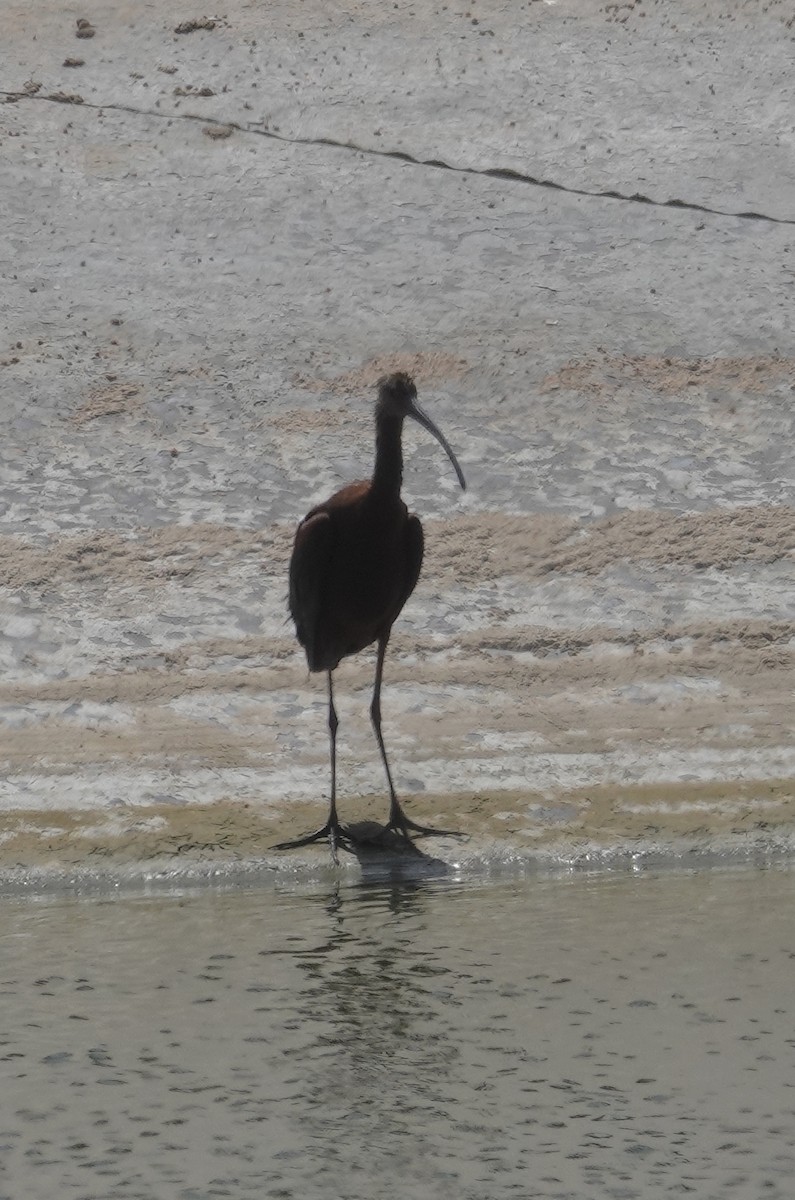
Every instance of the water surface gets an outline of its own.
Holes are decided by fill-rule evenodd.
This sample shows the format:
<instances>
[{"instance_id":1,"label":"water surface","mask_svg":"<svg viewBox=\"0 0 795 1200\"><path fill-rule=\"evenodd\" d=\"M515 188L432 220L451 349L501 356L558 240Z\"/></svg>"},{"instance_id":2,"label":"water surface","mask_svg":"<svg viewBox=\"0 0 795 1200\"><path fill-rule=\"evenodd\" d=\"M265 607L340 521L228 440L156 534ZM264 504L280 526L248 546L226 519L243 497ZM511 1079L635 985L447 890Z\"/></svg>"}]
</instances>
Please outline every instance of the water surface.
<instances>
[{"instance_id":1,"label":"water surface","mask_svg":"<svg viewBox=\"0 0 795 1200\"><path fill-rule=\"evenodd\" d=\"M242 889L106 899L4 900L0 948L0 1046L4 1084L0 1106L0 1199L207 1200L217 1197L335 1198L632 1197L789 1197L795 1168L795 930L795 871L775 867L538 877L483 883L400 881L370 885L318 880L304 890Z\"/></svg>"}]
</instances>

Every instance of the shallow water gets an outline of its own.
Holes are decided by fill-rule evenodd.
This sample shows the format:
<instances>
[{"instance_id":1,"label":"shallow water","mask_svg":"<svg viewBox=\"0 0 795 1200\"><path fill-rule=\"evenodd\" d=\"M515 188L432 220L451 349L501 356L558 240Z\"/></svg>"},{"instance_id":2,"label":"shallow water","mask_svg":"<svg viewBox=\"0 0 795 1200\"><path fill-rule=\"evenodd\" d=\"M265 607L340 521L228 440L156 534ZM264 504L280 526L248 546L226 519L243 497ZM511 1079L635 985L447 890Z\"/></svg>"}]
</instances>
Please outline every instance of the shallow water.
<instances>
[{"instance_id":1,"label":"shallow water","mask_svg":"<svg viewBox=\"0 0 795 1200\"><path fill-rule=\"evenodd\" d=\"M217 1197L547 1197L790 1196L795 1168L795 986L794 870L754 869L607 873L484 883L394 881L373 886L317 881L301 892L256 888L108 899L4 900L0 946L0 1047L4 1084L0 1106L0 1199L201 1200Z\"/></svg>"}]
</instances>

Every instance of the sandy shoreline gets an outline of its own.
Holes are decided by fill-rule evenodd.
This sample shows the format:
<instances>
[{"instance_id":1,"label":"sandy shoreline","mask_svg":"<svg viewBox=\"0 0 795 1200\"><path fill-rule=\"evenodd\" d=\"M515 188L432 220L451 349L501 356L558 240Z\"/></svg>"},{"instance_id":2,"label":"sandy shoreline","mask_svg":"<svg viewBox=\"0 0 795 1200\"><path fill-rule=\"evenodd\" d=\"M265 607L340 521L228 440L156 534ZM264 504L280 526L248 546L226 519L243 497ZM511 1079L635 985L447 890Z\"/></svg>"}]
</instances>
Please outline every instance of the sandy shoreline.
<instances>
[{"instance_id":1,"label":"sandy shoreline","mask_svg":"<svg viewBox=\"0 0 795 1200\"><path fill-rule=\"evenodd\" d=\"M399 787L416 818L469 832L471 862L515 856L573 861L613 854L748 853L789 844L795 825L792 682L795 622L789 618L793 509L754 507L686 514L635 512L586 523L562 516L481 514L428 523L429 552L423 580L394 636L383 706ZM6 627L0 753L3 768L0 867L73 872L170 860L176 873L197 862L275 861L269 846L321 823L328 781L323 680L309 677L280 605L291 532L172 526L123 537L106 531L51 539L44 545L6 536L0 550L19 613ZM340 795L346 820L383 819L380 769L366 716L373 656L364 654L340 668L337 693L341 716ZM434 853L461 862L461 850L439 844ZM755 607L762 588L768 616Z\"/></svg>"},{"instance_id":2,"label":"sandy shoreline","mask_svg":"<svg viewBox=\"0 0 795 1200\"><path fill-rule=\"evenodd\" d=\"M776 861L795 852L795 800L789 780L760 783L653 785L638 787L591 786L585 791L546 795L508 791L482 795L441 795L411 803L415 819L451 823L467 833L465 839L421 839L417 844L423 856L415 861L394 838L387 846L353 847L351 857L342 853L343 865L351 865L356 857L375 866L403 865L410 875L436 864L474 880L495 868L550 870L569 867L610 867ZM255 870L276 876L331 864L326 844L290 852L274 853L273 844L317 826L320 806L301 801L266 810L254 803L218 800L210 804L154 804L139 808L120 805L100 815L90 810L18 811L5 815L0 840L0 883L79 886L88 882L144 882L157 878L176 884L194 878L234 878ZM354 830L374 832L385 807L383 797L360 797L344 807Z\"/></svg>"},{"instance_id":3,"label":"sandy shoreline","mask_svg":"<svg viewBox=\"0 0 795 1200\"><path fill-rule=\"evenodd\" d=\"M233 2L222 21L175 32L186 11L129 18L126 6L110 3L95 12L96 37L75 39L74 21L44 5L34 39L24 5L6 14L11 70L0 109L9 185L0 190L0 221L9 241L0 355L6 435L0 467L0 869L35 870L213 855L256 861L274 841L322 822L328 782L324 681L309 677L285 615L286 573L294 525L312 503L371 469L373 383L384 370L407 369L460 458L470 487L463 497L440 450L418 430L406 431L405 499L424 519L427 553L421 581L395 628L383 689L384 729L400 794L416 816L465 826L475 857L614 847L772 848L792 837L795 769L795 511L790 164L783 153L795 102L781 13L719 20L721 5L530 5L518 33L510 5L494 5L486 24L443 7L383 14L355 5L341 25L322 8L285 2L259 12ZM339 668L340 800L348 820L383 818L383 779L367 716L374 661L367 653ZM587 92L571 92L559 45L568 45ZM724 72L734 63L747 91L727 103Z\"/></svg>"}]
</instances>

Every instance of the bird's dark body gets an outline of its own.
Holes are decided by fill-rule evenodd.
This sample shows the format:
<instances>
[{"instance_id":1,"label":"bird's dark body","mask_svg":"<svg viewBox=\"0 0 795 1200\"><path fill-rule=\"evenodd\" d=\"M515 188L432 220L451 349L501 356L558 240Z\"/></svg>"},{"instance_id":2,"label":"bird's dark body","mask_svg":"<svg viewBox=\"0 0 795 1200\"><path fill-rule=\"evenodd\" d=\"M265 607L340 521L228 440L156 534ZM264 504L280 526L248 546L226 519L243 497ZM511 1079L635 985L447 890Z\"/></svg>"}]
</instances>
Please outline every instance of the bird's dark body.
<instances>
[{"instance_id":1,"label":"bird's dark body","mask_svg":"<svg viewBox=\"0 0 795 1200\"><path fill-rule=\"evenodd\" d=\"M422 834L449 832L419 825L404 814L395 792L381 729L380 696L385 655L392 626L419 579L423 556L423 531L418 517L410 513L401 498L402 470L402 431L405 418L410 417L432 433L450 457L463 489L465 481L455 455L434 423L417 404L416 386L408 375L398 372L379 381L376 415L376 458L372 479L347 485L308 513L297 528L289 570L289 606L299 641L305 651L310 671L328 673L331 790L328 822L320 829L304 837L279 844L278 849L302 846L328 836L335 862L337 841L356 841L351 830L340 825L336 805L336 738L338 719L334 704L332 673L342 659L377 642L375 678L370 713L390 792L390 817L384 831L400 832L408 841L410 831Z\"/></svg>"},{"instance_id":2,"label":"bird's dark body","mask_svg":"<svg viewBox=\"0 0 795 1200\"><path fill-rule=\"evenodd\" d=\"M402 499L378 495L368 481L348 485L322 504L312 509L298 527L290 566L289 603L299 642L305 649L310 672L333 670L345 656L353 655L387 634L417 584L422 564L424 539L419 517L410 515Z\"/></svg>"}]
</instances>

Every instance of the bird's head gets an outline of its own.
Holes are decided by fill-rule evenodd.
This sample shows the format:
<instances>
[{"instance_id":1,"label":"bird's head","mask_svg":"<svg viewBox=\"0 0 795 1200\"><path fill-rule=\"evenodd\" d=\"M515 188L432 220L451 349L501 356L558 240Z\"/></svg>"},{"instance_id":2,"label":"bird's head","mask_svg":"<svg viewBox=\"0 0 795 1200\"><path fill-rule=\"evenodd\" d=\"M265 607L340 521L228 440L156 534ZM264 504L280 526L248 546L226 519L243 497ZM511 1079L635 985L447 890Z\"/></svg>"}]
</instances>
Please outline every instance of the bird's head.
<instances>
[{"instance_id":1,"label":"bird's head","mask_svg":"<svg viewBox=\"0 0 795 1200\"><path fill-rule=\"evenodd\" d=\"M448 456L455 470L462 490L466 488L464 476L455 455L446 439L435 424L419 405L417 401L417 390L413 378L405 372L397 372L380 378L378 384L377 419L397 419L402 423L404 418L409 417L416 421L431 434L441 444Z\"/></svg>"},{"instance_id":2,"label":"bird's head","mask_svg":"<svg viewBox=\"0 0 795 1200\"><path fill-rule=\"evenodd\" d=\"M390 415L405 417L412 416L417 399L417 390L413 379L407 372L397 372L383 376L378 380L378 405L379 409Z\"/></svg>"}]
</instances>

